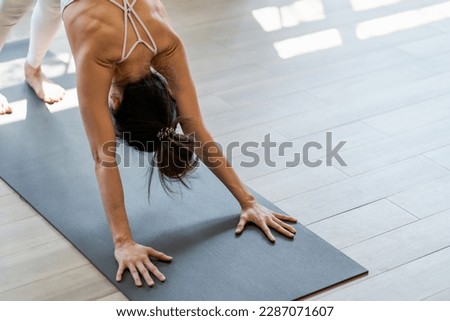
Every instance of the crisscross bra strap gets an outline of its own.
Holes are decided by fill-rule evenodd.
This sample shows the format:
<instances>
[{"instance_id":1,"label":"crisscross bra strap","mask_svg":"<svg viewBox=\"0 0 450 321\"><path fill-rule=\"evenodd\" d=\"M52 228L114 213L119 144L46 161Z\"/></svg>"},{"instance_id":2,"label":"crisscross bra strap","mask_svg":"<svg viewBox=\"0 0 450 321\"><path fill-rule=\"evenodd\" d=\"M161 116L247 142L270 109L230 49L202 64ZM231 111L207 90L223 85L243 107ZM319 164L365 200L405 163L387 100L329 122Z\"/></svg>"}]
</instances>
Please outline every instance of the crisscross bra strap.
<instances>
[{"instance_id":1,"label":"crisscross bra strap","mask_svg":"<svg viewBox=\"0 0 450 321\"><path fill-rule=\"evenodd\" d=\"M107 0L114 4L118 7L123 10L124 14L124 39L121 59L118 63L122 62L129 58L129 57L138 45L141 44L145 45L148 49L156 55L157 53L157 47L155 42L151 34L146 26L135 10L134 7L137 1L138 0L133 0L130 4L129 0L123 0L123 5L115 0ZM129 24L131 25L136 35L137 40L127 51L128 29ZM146 34L146 35L150 41L150 44L143 39L138 29L138 23Z\"/></svg>"}]
</instances>

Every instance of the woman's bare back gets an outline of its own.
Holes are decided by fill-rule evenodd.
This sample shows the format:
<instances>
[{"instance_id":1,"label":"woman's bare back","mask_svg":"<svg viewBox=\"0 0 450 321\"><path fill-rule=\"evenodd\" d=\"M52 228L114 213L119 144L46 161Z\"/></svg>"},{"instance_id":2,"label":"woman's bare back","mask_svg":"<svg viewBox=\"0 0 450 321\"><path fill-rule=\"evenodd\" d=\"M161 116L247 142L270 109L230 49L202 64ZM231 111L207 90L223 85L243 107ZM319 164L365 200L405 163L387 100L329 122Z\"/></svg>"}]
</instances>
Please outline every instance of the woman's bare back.
<instances>
[{"instance_id":1,"label":"woman's bare back","mask_svg":"<svg viewBox=\"0 0 450 321\"><path fill-rule=\"evenodd\" d=\"M68 36L71 40L72 51L93 56L99 63L107 65L114 65L114 83L119 84L137 80L149 73L153 58L159 53L166 51L176 36L169 24L167 14L160 1L156 0L75 0L64 12L63 18L67 28Z\"/></svg>"}]
</instances>

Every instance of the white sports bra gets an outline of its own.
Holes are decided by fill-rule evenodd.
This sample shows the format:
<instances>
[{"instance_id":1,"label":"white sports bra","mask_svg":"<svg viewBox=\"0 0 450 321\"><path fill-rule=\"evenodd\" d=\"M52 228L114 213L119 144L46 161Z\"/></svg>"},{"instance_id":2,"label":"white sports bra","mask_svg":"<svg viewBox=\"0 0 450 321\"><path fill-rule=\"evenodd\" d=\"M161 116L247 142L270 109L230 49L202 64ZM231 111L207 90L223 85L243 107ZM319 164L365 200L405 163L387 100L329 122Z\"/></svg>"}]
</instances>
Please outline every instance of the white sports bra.
<instances>
[{"instance_id":1,"label":"white sports bra","mask_svg":"<svg viewBox=\"0 0 450 321\"><path fill-rule=\"evenodd\" d=\"M123 11L124 21L124 36L122 54L121 59L116 63L120 63L124 61L129 58L129 57L138 45L141 44L145 45L153 54L157 55L157 47L155 42L151 34L146 26L135 10L134 7L138 0L121 0L122 3L119 3L120 0L107 0L115 5ZM127 50L127 46L128 32L129 24L132 27L137 38L134 44ZM72 3L77 0L61 0L61 8L62 12ZM146 41L142 38L140 33L138 29L138 23L144 31L150 43Z\"/></svg>"},{"instance_id":2,"label":"white sports bra","mask_svg":"<svg viewBox=\"0 0 450 321\"><path fill-rule=\"evenodd\" d=\"M61 12L64 12L65 8L73 2L76 0L61 0Z\"/></svg>"}]
</instances>

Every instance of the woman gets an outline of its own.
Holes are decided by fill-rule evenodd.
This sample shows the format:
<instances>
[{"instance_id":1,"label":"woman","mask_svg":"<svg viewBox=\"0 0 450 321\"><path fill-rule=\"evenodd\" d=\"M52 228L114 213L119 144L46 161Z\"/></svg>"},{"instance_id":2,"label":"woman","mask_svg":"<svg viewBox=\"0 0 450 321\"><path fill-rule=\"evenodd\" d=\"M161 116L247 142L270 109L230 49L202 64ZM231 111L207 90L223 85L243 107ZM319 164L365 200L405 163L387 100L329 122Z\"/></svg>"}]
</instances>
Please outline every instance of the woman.
<instances>
[{"instance_id":1,"label":"woman","mask_svg":"<svg viewBox=\"0 0 450 321\"><path fill-rule=\"evenodd\" d=\"M291 239L296 233L295 229L283 221L296 222L294 218L272 212L260 205L246 188L226 161L204 124L182 41L171 27L165 9L159 0L62 0L64 22L77 68L77 86L80 110L95 162L95 170L103 203L115 246L115 257L119 265L116 278L119 282L125 269L129 269L137 286L142 286L141 275L150 287L154 284L150 272L162 282L166 279L151 262L148 256L169 262L172 258L167 255L133 241L124 205L124 196L118 169L116 165L114 149L104 147L114 142L117 134L122 136L132 145L144 151L154 151L159 166L160 176L164 179L182 179L195 166L192 151L200 158L227 187L239 203L242 209L236 233L240 234L249 221L260 227L270 241L275 241L270 227ZM175 128L179 121L184 134L176 133Z\"/></svg>"},{"instance_id":2,"label":"woman","mask_svg":"<svg viewBox=\"0 0 450 321\"><path fill-rule=\"evenodd\" d=\"M29 50L25 64L25 77L27 82L35 92L37 96L45 102L51 104L60 101L64 95L64 89L48 80L41 70L41 64L50 44L56 33L61 23L60 0L38 0L31 19L31 29ZM11 29L29 9L35 2L34 0L0 0L0 51L3 47ZM12 110L5 96L0 94L0 115L11 114Z\"/></svg>"}]
</instances>

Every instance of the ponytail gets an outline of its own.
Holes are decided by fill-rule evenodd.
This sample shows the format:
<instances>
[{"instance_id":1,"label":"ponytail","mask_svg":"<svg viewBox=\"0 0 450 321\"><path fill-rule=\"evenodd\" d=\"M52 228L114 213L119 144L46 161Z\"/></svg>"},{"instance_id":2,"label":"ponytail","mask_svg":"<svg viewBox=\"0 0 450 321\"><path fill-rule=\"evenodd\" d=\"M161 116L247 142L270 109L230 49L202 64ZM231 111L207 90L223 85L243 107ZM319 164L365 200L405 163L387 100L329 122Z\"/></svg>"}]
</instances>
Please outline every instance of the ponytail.
<instances>
[{"instance_id":1,"label":"ponytail","mask_svg":"<svg viewBox=\"0 0 450 321\"><path fill-rule=\"evenodd\" d=\"M198 159L195 155L195 141L193 136L176 133L175 129L180 120L177 114L177 103L168 90L166 81L159 73L153 72L144 78L134 83L130 83L125 86L122 100L119 108L112 113L117 137L122 139L129 145L143 152L153 152L150 171L148 188L150 193L151 181L155 167L158 167L159 177L164 190L172 192L169 186L169 181L176 180L186 186L186 175L198 166Z\"/></svg>"}]
</instances>

